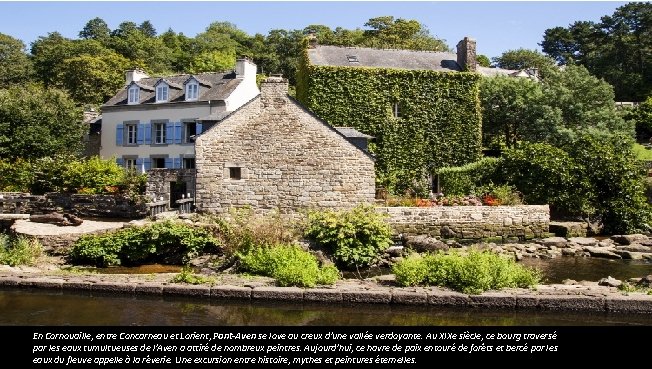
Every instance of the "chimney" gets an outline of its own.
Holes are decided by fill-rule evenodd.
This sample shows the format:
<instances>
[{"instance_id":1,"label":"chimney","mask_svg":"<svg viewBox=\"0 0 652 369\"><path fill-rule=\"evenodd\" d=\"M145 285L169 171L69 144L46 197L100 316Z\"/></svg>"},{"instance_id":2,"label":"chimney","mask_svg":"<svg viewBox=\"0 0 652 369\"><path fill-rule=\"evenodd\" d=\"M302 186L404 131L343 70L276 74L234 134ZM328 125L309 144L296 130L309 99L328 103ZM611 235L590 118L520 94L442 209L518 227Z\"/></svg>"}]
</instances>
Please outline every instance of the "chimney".
<instances>
[{"instance_id":1,"label":"chimney","mask_svg":"<svg viewBox=\"0 0 652 369\"><path fill-rule=\"evenodd\" d=\"M310 49L314 49L317 47L318 43L318 39L317 39L315 30L310 29L312 30L309 31L308 40L308 48Z\"/></svg>"},{"instance_id":2,"label":"chimney","mask_svg":"<svg viewBox=\"0 0 652 369\"><path fill-rule=\"evenodd\" d=\"M236 60L235 73L236 71L236 78L241 79L252 76L255 78L257 66L253 63L247 58L240 58Z\"/></svg>"},{"instance_id":3,"label":"chimney","mask_svg":"<svg viewBox=\"0 0 652 369\"><path fill-rule=\"evenodd\" d=\"M261 100L264 106L266 107L270 105L277 107L286 103L288 92L288 79L283 78L281 74L274 74L263 81L260 86L261 96Z\"/></svg>"},{"instance_id":4,"label":"chimney","mask_svg":"<svg viewBox=\"0 0 652 369\"><path fill-rule=\"evenodd\" d=\"M148 78L149 76L143 70L137 69L132 69L134 70L129 70L125 71L125 75L126 85L130 84L132 82L136 81L136 82L144 78Z\"/></svg>"},{"instance_id":5,"label":"chimney","mask_svg":"<svg viewBox=\"0 0 652 369\"><path fill-rule=\"evenodd\" d=\"M465 71L475 72L477 69L476 46L476 40L470 37L466 37L457 44L457 62L464 72Z\"/></svg>"}]
</instances>

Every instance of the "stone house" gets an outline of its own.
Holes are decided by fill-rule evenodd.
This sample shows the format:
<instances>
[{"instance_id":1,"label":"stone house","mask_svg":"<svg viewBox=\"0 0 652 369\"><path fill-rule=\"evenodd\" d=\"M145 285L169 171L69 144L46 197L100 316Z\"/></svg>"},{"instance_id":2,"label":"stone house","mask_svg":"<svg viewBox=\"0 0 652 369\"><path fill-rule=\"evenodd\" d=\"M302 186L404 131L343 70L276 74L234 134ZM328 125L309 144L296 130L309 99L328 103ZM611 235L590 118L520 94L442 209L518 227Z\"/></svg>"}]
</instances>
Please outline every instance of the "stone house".
<instances>
[{"instance_id":1,"label":"stone house","mask_svg":"<svg viewBox=\"0 0 652 369\"><path fill-rule=\"evenodd\" d=\"M102 106L100 156L106 159L114 157L119 164L127 168L134 168L140 172L158 168L175 169L193 169L195 165L194 137L207 129L199 119L210 117L215 121L235 110L259 94L259 90L256 84L256 65L247 59L237 59L234 71L222 73L183 74L165 77L150 77L141 71L136 70L126 71L126 85Z\"/></svg>"},{"instance_id":2,"label":"stone house","mask_svg":"<svg viewBox=\"0 0 652 369\"><path fill-rule=\"evenodd\" d=\"M349 208L361 203L373 201L375 192L374 159L365 149L368 137L350 128L335 129L314 115L288 95L288 81L280 77L270 77L260 85L261 94L197 137L195 144L196 170L196 206L199 211L224 212L231 207L249 206L259 211L274 210L286 213L308 208Z\"/></svg>"}]
</instances>

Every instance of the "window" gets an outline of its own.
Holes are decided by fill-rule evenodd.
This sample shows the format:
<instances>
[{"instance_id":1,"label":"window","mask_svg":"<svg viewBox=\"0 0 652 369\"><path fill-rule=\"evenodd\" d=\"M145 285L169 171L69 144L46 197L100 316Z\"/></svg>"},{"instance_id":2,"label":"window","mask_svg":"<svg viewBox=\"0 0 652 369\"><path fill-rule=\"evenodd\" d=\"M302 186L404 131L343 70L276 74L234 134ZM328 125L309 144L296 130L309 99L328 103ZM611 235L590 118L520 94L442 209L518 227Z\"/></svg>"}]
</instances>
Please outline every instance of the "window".
<instances>
[{"instance_id":1,"label":"window","mask_svg":"<svg viewBox=\"0 0 652 369\"><path fill-rule=\"evenodd\" d=\"M195 169L195 158L183 158L183 168L186 169Z\"/></svg>"},{"instance_id":2,"label":"window","mask_svg":"<svg viewBox=\"0 0 652 369\"><path fill-rule=\"evenodd\" d=\"M137 168L136 158L124 158L124 167L129 170L136 170Z\"/></svg>"},{"instance_id":3,"label":"window","mask_svg":"<svg viewBox=\"0 0 652 369\"><path fill-rule=\"evenodd\" d=\"M230 167L229 170L229 178L233 180L240 180L241 178L241 168L239 167Z\"/></svg>"},{"instance_id":4,"label":"window","mask_svg":"<svg viewBox=\"0 0 652 369\"><path fill-rule=\"evenodd\" d=\"M196 122L184 122L184 130L183 143L191 143L193 142L192 138L196 135L196 131L197 125L196 127Z\"/></svg>"},{"instance_id":5,"label":"window","mask_svg":"<svg viewBox=\"0 0 652 369\"><path fill-rule=\"evenodd\" d=\"M165 168L165 158L152 158L152 167L153 169L160 168Z\"/></svg>"},{"instance_id":6,"label":"window","mask_svg":"<svg viewBox=\"0 0 652 369\"><path fill-rule=\"evenodd\" d=\"M164 123L155 123L151 126L153 127L154 144L165 144L166 142L166 124Z\"/></svg>"},{"instance_id":7,"label":"window","mask_svg":"<svg viewBox=\"0 0 652 369\"><path fill-rule=\"evenodd\" d=\"M137 124L126 124L125 126L126 138L126 144L131 145L136 145L137 143Z\"/></svg>"},{"instance_id":8,"label":"window","mask_svg":"<svg viewBox=\"0 0 652 369\"><path fill-rule=\"evenodd\" d=\"M198 98L198 84L195 82L191 82L186 85L186 101L197 100Z\"/></svg>"},{"instance_id":9,"label":"window","mask_svg":"<svg viewBox=\"0 0 652 369\"><path fill-rule=\"evenodd\" d=\"M156 89L156 102L167 102L168 100L168 86L165 84L159 84Z\"/></svg>"},{"instance_id":10,"label":"window","mask_svg":"<svg viewBox=\"0 0 652 369\"><path fill-rule=\"evenodd\" d=\"M139 103L139 94L140 88L137 86L133 86L129 88L128 93L128 104L135 104Z\"/></svg>"},{"instance_id":11,"label":"window","mask_svg":"<svg viewBox=\"0 0 652 369\"><path fill-rule=\"evenodd\" d=\"M397 102L393 104L392 112L395 119L396 118L400 118L401 116L400 106L398 102Z\"/></svg>"}]
</instances>

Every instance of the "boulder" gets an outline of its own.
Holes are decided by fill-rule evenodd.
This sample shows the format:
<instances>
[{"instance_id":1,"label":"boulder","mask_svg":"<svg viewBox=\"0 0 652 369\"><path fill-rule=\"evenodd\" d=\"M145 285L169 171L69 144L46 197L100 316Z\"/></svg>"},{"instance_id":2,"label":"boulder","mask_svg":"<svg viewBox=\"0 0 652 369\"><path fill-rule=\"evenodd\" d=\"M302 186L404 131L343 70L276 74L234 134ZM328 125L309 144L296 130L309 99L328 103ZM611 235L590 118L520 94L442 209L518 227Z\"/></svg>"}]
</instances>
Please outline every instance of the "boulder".
<instances>
[{"instance_id":1,"label":"boulder","mask_svg":"<svg viewBox=\"0 0 652 369\"><path fill-rule=\"evenodd\" d=\"M547 237L549 238L544 238L538 241L537 243L538 243L549 248L551 247L555 247L562 248L568 247L568 242L566 238L562 237Z\"/></svg>"},{"instance_id":2,"label":"boulder","mask_svg":"<svg viewBox=\"0 0 652 369\"><path fill-rule=\"evenodd\" d=\"M598 281L598 285L601 286L615 287L619 287L623 282L610 276L606 277L608 278L603 278Z\"/></svg>"},{"instance_id":3,"label":"boulder","mask_svg":"<svg viewBox=\"0 0 652 369\"><path fill-rule=\"evenodd\" d=\"M624 250L615 250L614 252L622 257L622 259L633 260L639 260L643 259L643 253L639 252L635 252Z\"/></svg>"},{"instance_id":4,"label":"boulder","mask_svg":"<svg viewBox=\"0 0 652 369\"><path fill-rule=\"evenodd\" d=\"M595 246L598 244L598 240L594 238L578 237L571 237L573 238L568 238L569 242L576 244L580 246Z\"/></svg>"},{"instance_id":5,"label":"boulder","mask_svg":"<svg viewBox=\"0 0 652 369\"><path fill-rule=\"evenodd\" d=\"M441 240L424 235L420 235L416 236L406 236L404 239L404 244L406 247L418 252L432 252L441 250L446 252L449 248L448 244L441 241Z\"/></svg>"},{"instance_id":6,"label":"boulder","mask_svg":"<svg viewBox=\"0 0 652 369\"><path fill-rule=\"evenodd\" d=\"M648 236L641 234L631 234L629 235L617 235L611 236L611 240L621 245L629 245L635 243L642 243L641 241L645 242L649 240Z\"/></svg>"},{"instance_id":7,"label":"boulder","mask_svg":"<svg viewBox=\"0 0 652 369\"><path fill-rule=\"evenodd\" d=\"M611 259L619 259L623 258L619 255L605 248L595 247L584 247L583 250L589 253L591 257L599 257Z\"/></svg>"},{"instance_id":8,"label":"boulder","mask_svg":"<svg viewBox=\"0 0 652 369\"><path fill-rule=\"evenodd\" d=\"M82 219L72 214L66 213L50 213L46 214L38 214L30 216L30 222L53 224L59 226L77 226L83 223Z\"/></svg>"},{"instance_id":9,"label":"boulder","mask_svg":"<svg viewBox=\"0 0 652 369\"><path fill-rule=\"evenodd\" d=\"M636 284L637 287L643 287L652 288L652 275L647 275L639 280Z\"/></svg>"},{"instance_id":10,"label":"boulder","mask_svg":"<svg viewBox=\"0 0 652 369\"><path fill-rule=\"evenodd\" d=\"M652 252L652 248L648 246L644 246L639 244L629 244L631 245L623 246L616 246L616 249L619 250L634 252L639 252L648 253Z\"/></svg>"}]
</instances>

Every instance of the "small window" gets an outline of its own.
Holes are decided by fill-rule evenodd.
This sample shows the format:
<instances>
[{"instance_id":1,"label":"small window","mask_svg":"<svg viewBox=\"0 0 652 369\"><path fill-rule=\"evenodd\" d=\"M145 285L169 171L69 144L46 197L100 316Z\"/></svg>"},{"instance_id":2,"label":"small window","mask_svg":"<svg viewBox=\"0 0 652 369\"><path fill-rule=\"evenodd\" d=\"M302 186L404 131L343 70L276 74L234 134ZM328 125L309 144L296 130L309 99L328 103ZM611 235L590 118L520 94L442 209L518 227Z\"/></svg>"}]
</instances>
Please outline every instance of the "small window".
<instances>
[{"instance_id":1,"label":"small window","mask_svg":"<svg viewBox=\"0 0 652 369\"><path fill-rule=\"evenodd\" d=\"M136 159L134 158L125 158L124 161L124 165L125 169L131 170L135 170L137 169L136 165Z\"/></svg>"},{"instance_id":2,"label":"small window","mask_svg":"<svg viewBox=\"0 0 652 369\"><path fill-rule=\"evenodd\" d=\"M186 143L193 143L192 139L196 134L196 122L184 122L184 135L183 142Z\"/></svg>"},{"instance_id":3,"label":"small window","mask_svg":"<svg viewBox=\"0 0 652 369\"><path fill-rule=\"evenodd\" d=\"M167 102L168 100L168 86L165 84L161 84L157 86L156 93L156 101L159 102Z\"/></svg>"},{"instance_id":4,"label":"small window","mask_svg":"<svg viewBox=\"0 0 652 369\"><path fill-rule=\"evenodd\" d=\"M140 88L136 86L133 86L129 88L128 93L128 104L135 104L139 103L139 96Z\"/></svg>"},{"instance_id":5,"label":"small window","mask_svg":"<svg viewBox=\"0 0 652 369\"><path fill-rule=\"evenodd\" d=\"M136 145L137 143L137 124L126 124L125 126L126 138L126 143L129 145Z\"/></svg>"},{"instance_id":6,"label":"small window","mask_svg":"<svg viewBox=\"0 0 652 369\"><path fill-rule=\"evenodd\" d=\"M241 168L239 167L230 167L229 169L229 173L230 179L235 180L240 180L241 178Z\"/></svg>"},{"instance_id":7,"label":"small window","mask_svg":"<svg viewBox=\"0 0 652 369\"><path fill-rule=\"evenodd\" d=\"M156 169L165 168L165 158L152 158L152 168Z\"/></svg>"},{"instance_id":8,"label":"small window","mask_svg":"<svg viewBox=\"0 0 652 369\"><path fill-rule=\"evenodd\" d=\"M166 142L166 124L164 123L153 123L153 128L154 144L165 144Z\"/></svg>"},{"instance_id":9,"label":"small window","mask_svg":"<svg viewBox=\"0 0 652 369\"><path fill-rule=\"evenodd\" d=\"M195 169L195 158L183 158L183 168L186 169Z\"/></svg>"},{"instance_id":10,"label":"small window","mask_svg":"<svg viewBox=\"0 0 652 369\"><path fill-rule=\"evenodd\" d=\"M400 118L401 116L400 104L397 102L393 104L392 111L394 118Z\"/></svg>"},{"instance_id":11,"label":"small window","mask_svg":"<svg viewBox=\"0 0 652 369\"><path fill-rule=\"evenodd\" d=\"M355 55L348 55L346 56L349 63L359 63L358 57Z\"/></svg>"},{"instance_id":12,"label":"small window","mask_svg":"<svg viewBox=\"0 0 652 369\"><path fill-rule=\"evenodd\" d=\"M193 82L186 85L186 101L190 101L199 99L198 98L198 84Z\"/></svg>"}]
</instances>

